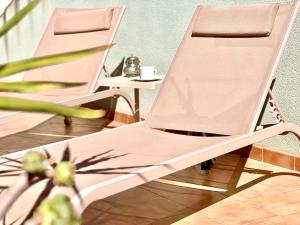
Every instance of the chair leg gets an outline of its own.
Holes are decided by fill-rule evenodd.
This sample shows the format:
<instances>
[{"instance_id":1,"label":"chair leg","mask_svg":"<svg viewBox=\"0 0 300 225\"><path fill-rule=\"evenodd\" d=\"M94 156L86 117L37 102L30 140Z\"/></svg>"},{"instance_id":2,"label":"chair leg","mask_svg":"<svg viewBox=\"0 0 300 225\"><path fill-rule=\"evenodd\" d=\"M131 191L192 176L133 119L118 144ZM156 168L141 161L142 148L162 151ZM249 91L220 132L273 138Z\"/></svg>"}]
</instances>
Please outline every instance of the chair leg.
<instances>
[{"instance_id":1,"label":"chair leg","mask_svg":"<svg viewBox=\"0 0 300 225\"><path fill-rule=\"evenodd\" d=\"M70 126L72 123L72 118L68 116L65 116L64 119L64 123L66 126Z\"/></svg>"},{"instance_id":2,"label":"chair leg","mask_svg":"<svg viewBox=\"0 0 300 225\"><path fill-rule=\"evenodd\" d=\"M211 169L212 163L213 163L211 159L210 160L202 162L201 165L201 170L208 171Z\"/></svg>"}]
</instances>

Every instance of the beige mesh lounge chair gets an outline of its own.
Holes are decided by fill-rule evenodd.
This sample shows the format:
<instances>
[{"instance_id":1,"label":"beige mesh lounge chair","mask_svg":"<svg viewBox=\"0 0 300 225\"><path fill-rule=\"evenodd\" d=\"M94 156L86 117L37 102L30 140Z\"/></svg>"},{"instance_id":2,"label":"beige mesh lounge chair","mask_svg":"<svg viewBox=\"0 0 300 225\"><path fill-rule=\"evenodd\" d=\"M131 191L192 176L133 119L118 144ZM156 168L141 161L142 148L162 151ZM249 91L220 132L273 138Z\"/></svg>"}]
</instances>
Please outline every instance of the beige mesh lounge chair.
<instances>
[{"instance_id":1,"label":"beige mesh lounge chair","mask_svg":"<svg viewBox=\"0 0 300 225\"><path fill-rule=\"evenodd\" d=\"M82 9L55 9L44 34L38 46L34 56L40 56L78 50L111 44L121 20L125 7L116 7L114 8ZM131 107L133 107L132 103L127 94L118 90L106 91L99 93L94 93L98 76L104 64L108 51L107 50L97 54L75 61L34 70L26 72L24 76L24 80L30 80L76 82L84 82L88 84L80 87L65 89L60 89L34 94L24 94L0 93L2 95L26 98L61 103L72 106L81 105L81 104L112 96L122 96L129 102ZM49 114L0 111L0 137L29 129L53 116Z\"/></svg>"},{"instance_id":2,"label":"beige mesh lounge chair","mask_svg":"<svg viewBox=\"0 0 300 225\"><path fill-rule=\"evenodd\" d=\"M24 193L14 205L6 218L8 224L17 219L22 220L30 210L30 206L38 202L37 198L41 192L48 193L64 192L72 197L72 202L80 212L94 200L103 198L183 169L273 136L287 132L291 132L300 137L300 128L296 125L282 121L275 125L256 131L256 127L261 110L267 97L275 69L298 9L299 1L287 4L224 7L199 6L195 13L169 70L158 96L146 121L114 129L48 145L34 149L42 152L45 147L55 160L65 159L68 152L64 149L69 145L70 153L69 159L76 159L75 163L77 167L76 179L79 190L84 202L84 207L80 203L80 199L71 191L55 188L51 191L51 184L45 180L37 183ZM0 161L1 165L0 173L10 169L10 165L17 164L6 159L20 159L28 150L7 155ZM210 133L206 136L191 136L166 132L165 129ZM0 180L0 186L10 185L15 176L2 176ZM242 24L231 24L238 21Z\"/></svg>"}]
</instances>

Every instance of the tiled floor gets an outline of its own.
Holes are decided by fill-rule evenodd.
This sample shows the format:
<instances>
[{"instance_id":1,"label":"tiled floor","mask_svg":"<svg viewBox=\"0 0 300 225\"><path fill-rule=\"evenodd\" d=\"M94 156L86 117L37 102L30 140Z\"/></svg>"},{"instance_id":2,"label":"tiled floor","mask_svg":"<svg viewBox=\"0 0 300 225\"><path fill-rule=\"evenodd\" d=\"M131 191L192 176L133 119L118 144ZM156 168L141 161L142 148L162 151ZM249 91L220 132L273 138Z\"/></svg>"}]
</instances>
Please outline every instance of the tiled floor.
<instances>
[{"instance_id":1,"label":"tiled floor","mask_svg":"<svg viewBox=\"0 0 300 225\"><path fill-rule=\"evenodd\" d=\"M169 224L178 225L236 225L240 224L259 225L293 225L300 224L300 174L278 167L248 159L243 159L236 155L230 154L218 158L213 168L209 174L204 174L196 167L192 167L160 179L105 199L97 201L90 205L83 214L83 224L90 225L165 225Z\"/></svg>"},{"instance_id":2,"label":"tiled floor","mask_svg":"<svg viewBox=\"0 0 300 225\"><path fill-rule=\"evenodd\" d=\"M218 158L209 174L205 174L197 167L192 167L160 179L105 199L97 201L90 205L83 214L82 225L170 225L232 225L239 224L262 225L295 225L300 224L300 175L292 171L249 159L244 159L237 155L229 154ZM118 126L121 124L104 119L94 120L74 120L72 126L66 129L63 124L63 118L56 117L28 131L0 139L0 155L11 152L61 140L98 131L110 127Z\"/></svg>"},{"instance_id":3,"label":"tiled floor","mask_svg":"<svg viewBox=\"0 0 300 225\"><path fill-rule=\"evenodd\" d=\"M8 136L6 137L0 138L0 155L25 149L31 148L42 145L60 141L71 138L107 129L116 127L124 124L104 118L90 120L86 119L79 119L73 118L72 121L73 121L71 126L65 128L64 121L63 123L64 118L60 116L57 116L27 131Z\"/></svg>"}]
</instances>

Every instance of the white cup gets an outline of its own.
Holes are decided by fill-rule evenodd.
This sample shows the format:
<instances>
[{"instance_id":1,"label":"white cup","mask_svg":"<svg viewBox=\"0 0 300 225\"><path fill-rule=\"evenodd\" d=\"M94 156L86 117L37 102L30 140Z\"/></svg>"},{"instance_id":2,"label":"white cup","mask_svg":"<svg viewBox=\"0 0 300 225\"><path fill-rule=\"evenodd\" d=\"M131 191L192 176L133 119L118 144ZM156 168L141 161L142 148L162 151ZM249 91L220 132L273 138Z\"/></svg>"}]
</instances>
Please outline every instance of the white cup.
<instances>
[{"instance_id":1,"label":"white cup","mask_svg":"<svg viewBox=\"0 0 300 225\"><path fill-rule=\"evenodd\" d=\"M157 68L156 70L154 66L144 66L140 68L140 78L144 80L149 80L154 79L156 74L157 74Z\"/></svg>"}]
</instances>

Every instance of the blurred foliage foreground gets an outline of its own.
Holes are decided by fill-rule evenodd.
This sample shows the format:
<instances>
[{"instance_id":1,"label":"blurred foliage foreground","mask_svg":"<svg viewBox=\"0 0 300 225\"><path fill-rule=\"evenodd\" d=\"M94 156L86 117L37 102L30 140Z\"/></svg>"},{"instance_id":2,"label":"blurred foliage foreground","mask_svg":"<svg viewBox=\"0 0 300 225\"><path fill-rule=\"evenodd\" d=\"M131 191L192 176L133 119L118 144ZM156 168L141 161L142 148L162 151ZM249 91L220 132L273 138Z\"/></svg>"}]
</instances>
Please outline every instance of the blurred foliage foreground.
<instances>
[{"instance_id":1,"label":"blurred foliage foreground","mask_svg":"<svg viewBox=\"0 0 300 225\"><path fill-rule=\"evenodd\" d=\"M9 209L16 200L36 180L48 178L54 185L71 187L76 191L74 176L75 167L72 162L67 161L63 161L59 163L51 164L49 161L49 154L45 154L38 152L28 152L24 157L22 161L22 167L23 171L12 185L0 195L0 221L2 220ZM25 223L29 225L39 224L46 225L75 225L80 224L80 220L74 211L69 198L64 195L60 194L52 197L44 199L33 211L29 218ZM5 110L44 112L62 115L63 116L85 118L99 118L105 115L105 110L94 110L80 107L72 108L63 105L47 102L29 100L3 96L0 95L0 109ZM28 59L8 63L0 65L0 78L6 77L28 70L66 62L78 59L108 49L111 45L106 45L83 50ZM19 82L0 82L0 92L30 92L43 91L58 88L65 88L83 85L85 83L79 83L36 81L21 81ZM4 36L7 32L17 24L38 4L40 0L31 0L25 7L20 10L0 27L0 38Z\"/></svg>"}]
</instances>

